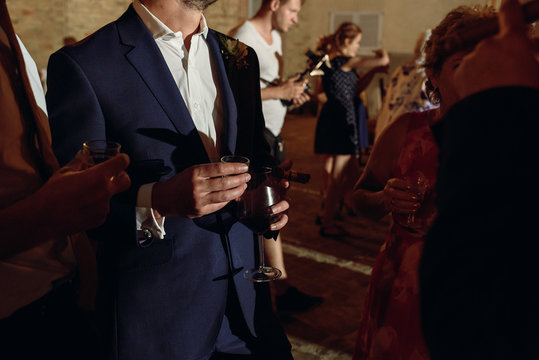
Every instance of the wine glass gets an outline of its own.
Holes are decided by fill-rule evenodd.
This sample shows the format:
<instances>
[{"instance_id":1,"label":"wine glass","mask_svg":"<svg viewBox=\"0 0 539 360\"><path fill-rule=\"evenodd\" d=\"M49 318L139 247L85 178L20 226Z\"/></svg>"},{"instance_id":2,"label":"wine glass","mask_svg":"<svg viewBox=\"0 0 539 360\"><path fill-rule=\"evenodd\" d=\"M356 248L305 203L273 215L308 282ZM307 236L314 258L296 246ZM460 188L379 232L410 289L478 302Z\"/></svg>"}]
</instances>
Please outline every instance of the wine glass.
<instances>
[{"instance_id":1,"label":"wine glass","mask_svg":"<svg viewBox=\"0 0 539 360\"><path fill-rule=\"evenodd\" d=\"M410 188L407 190L416 197L418 202L422 204L424 200L429 184L428 180L424 174L420 171L414 171L413 173L404 177L405 180L410 183ZM417 230L421 228L422 224L416 221L416 212L420 209L418 208L405 215L394 217L400 225L413 230Z\"/></svg>"},{"instance_id":2,"label":"wine glass","mask_svg":"<svg viewBox=\"0 0 539 360\"><path fill-rule=\"evenodd\" d=\"M109 159L120 153L121 145L117 142L105 140L92 140L83 142L83 151L89 155L89 166L96 165Z\"/></svg>"},{"instance_id":3,"label":"wine glass","mask_svg":"<svg viewBox=\"0 0 539 360\"><path fill-rule=\"evenodd\" d=\"M258 237L259 255L259 267L244 271L244 278L254 282L266 282L277 279L281 276L281 271L276 268L266 266L264 260L264 240L263 233L269 230L271 224L279 220L282 214L273 214L270 207L281 200L280 193L280 181L271 175L272 169L267 167L257 167L250 170L251 178L245 191L241 197L238 203L239 218L241 222L255 233Z\"/></svg>"}]
</instances>

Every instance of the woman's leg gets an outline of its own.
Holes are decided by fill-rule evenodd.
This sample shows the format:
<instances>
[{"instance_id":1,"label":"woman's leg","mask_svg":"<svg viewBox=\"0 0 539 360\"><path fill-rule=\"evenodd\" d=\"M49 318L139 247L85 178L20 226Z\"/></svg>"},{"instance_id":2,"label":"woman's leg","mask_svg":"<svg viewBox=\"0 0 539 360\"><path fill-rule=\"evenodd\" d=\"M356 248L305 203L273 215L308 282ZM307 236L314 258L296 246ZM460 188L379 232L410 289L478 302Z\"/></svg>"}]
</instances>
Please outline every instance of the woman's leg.
<instances>
[{"instance_id":1,"label":"woman's leg","mask_svg":"<svg viewBox=\"0 0 539 360\"><path fill-rule=\"evenodd\" d=\"M335 225L334 218L338 210L339 203L343 196L343 177L345 169L352 155L333 155L332 167L328 182L326 199L321 220L322 230L323 230ZM345 233L341 231L342 235Z\"/></svg>"},{"instance_id":2,"label":"woman's leg","mask_svg":"<svg viewBox=\"0 0 539 360\"><path fill-rule=\"evenodd\" d=\"M324 207L324 203L326 198L330 179L332 171L333 165L333 161L334 157L331 155L325 155L323 173L322 172L323 180L323 188L321 189L322 203L322 208Z\"/></svg>"},{"instance_id":3,"label":"woman's leg","mask_svg":"<svg viewBox=\"0 0 539 360\"><path fill-rule=\"evenodd\" d=\"M321 203L319 212L316 218L316 224L319 225L321 224L321 220L325 205L328 189L329 184L329 180L331 175L333 164L333 155L324 155L324 163L322 171L322 187L320 191Z\"/></svg>"},{"instance_id":4,"label":"woman's leg","mask_svg":"<svg viewBox=\"0 0 539 360\"><path fill-rule=\"evenodd\" d=\"M360 155L352 155L344 171L343 179L343 197L340 201L344 205L348 212L352 211L351 197L353 192L353 189L360 176L362 172L362 169L360 165Z\"/></svg>"}]
</instances>

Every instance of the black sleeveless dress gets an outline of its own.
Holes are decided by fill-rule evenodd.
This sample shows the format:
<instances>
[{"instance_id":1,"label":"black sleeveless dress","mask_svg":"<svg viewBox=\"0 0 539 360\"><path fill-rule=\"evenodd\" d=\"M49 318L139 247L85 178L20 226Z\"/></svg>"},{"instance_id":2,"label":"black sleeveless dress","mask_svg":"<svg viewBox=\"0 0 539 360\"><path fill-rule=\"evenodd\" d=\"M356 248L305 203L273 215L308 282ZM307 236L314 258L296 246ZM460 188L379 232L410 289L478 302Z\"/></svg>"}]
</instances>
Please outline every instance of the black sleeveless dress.
<instances>
[{"instance_id":1,"label":"black sleeveless dress","mask_svg":"<svg viewBox=\"0 0 539 360\"><path fill-rule=\"evenodd\" d=\"M368 148L367 120L365 109L361 100L356 95L356 88L359 76L355 71L344 71L340 69L351 57L339 56L331 61L332 68L322 67L325 74L322 78L323 89L329 99L324 105L319 116L315 136L315 154L359 154L361 148Z\"/></svg>"}]
</instances>

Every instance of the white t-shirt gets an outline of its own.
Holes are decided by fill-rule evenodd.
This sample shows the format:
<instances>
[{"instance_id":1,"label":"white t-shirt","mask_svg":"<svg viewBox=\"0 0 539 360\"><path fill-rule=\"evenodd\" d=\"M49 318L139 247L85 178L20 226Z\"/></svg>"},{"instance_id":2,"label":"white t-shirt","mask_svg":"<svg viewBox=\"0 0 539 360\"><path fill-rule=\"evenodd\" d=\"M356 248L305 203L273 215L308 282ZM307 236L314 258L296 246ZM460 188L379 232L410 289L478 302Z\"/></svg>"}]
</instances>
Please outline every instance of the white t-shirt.
<instances>
[{"instance_id":1,"label":"white t-shirt","mask_svg":"<svg viewBox=\"0 0 539 360\"><path fill-rule=\"evenodd\" d=\"M246 21L237 31L234 36L238 39L254 49L258 58L260 66L260 78L270 82L279 78L279 61L277 55L282 56L281 38L279 34L276 30L272 30L272 45L268 44L258 32L250 21ZM262 102L263 112L265 120L266 126L276 137L280 134L284 121L286 115L287 107L281 103L281 99L269 99ZM261 88L268 86L264 81L260 81Z\"/></svg>"}]
</instances>

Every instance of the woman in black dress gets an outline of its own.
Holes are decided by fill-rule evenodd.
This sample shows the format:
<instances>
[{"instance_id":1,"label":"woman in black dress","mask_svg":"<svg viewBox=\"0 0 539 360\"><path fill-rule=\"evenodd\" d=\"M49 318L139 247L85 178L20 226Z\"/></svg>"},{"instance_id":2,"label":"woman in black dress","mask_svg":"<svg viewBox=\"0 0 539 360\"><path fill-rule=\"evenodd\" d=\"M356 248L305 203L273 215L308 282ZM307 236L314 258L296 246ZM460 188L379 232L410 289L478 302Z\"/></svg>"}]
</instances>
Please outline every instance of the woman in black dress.
<instances>
[{"instance_id":1,"label":"woman in black dress","mask_svg":"<svg viewBox=\"0 0 539 360\"><path fill-rule=\"evenodd\" d=\"M345 178L353 174L359 174L359 157L362 148L368 147L368 139L365 109L359 97L360 92L367 86L376 72L386 71L390 60L385 50L376 50L374 58L362 58L356 55L359 48L362 34L361 29L354 23L346 22L341 24L334 34L321 38L317 51L330 55L331 67L323 66L322 86L327 100L322 109L317 124L315 139L315 153L325 155L324 171L326 176L325 187L325 199L320 221L321 228L319 233L323 236L346 236L348 232L334 222L334 218L338 211L338 206L346 193L347 189ZM359 76L357 72L361 68L373 68L363 76Z\"/></svg>"}]
</instances>

